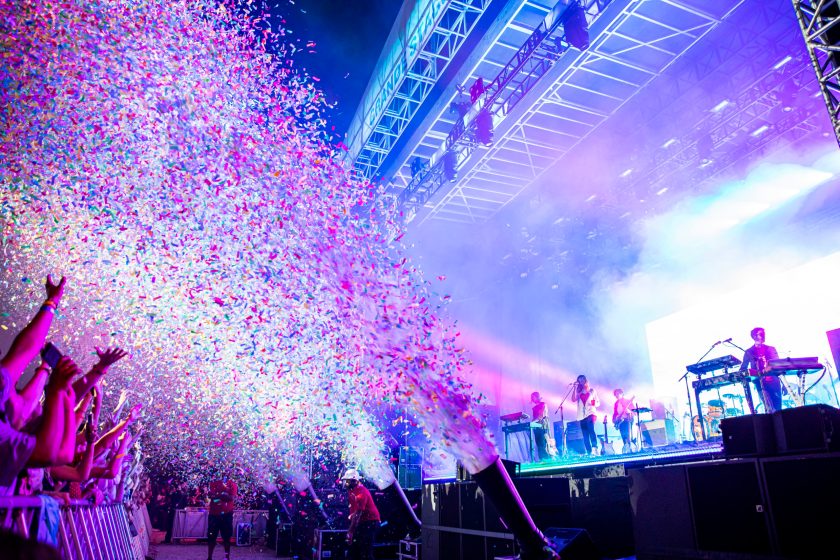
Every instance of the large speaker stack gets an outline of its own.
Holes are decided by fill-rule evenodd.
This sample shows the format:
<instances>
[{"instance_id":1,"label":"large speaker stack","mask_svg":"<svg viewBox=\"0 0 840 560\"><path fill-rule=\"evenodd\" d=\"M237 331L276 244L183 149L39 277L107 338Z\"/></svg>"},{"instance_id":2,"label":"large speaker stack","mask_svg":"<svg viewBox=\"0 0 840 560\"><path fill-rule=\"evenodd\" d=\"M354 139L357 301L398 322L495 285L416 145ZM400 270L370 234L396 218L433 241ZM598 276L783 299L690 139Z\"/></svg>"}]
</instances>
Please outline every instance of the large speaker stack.
<instances>
[{"instance_id":1,"label":"large speaker stack","mask_svg":"<svg viewBox=\"0 0 840 560\"><path fill-rule=\"evenodd\" d=\"M514 555L517 551L514 537L503 524L496 509L474 482L425 484L423 488L422 511L422 556L424 560L485 560ZM538 527L568 527L571 520L571 498L568 478L540 478L520 479L514 481L523 501ZM582 546L583 537L578 537L577 546Z\"/></svg>"},{"instance_id":2,"label":"large speaker stack","mask_svg":"<svg viewBox=\"0 0 840 560\"><path fill-rule=\"evenodd\" d=\"M782 411L769 415L755 415L724 419L721 424L725 454L729 459L710 462L641 468L630 471L630 492L637 560L654 560L694 558L828 558L836 548L836 532L840 519L840 411L827 405L811 405Z\"/></svg>"}]
</instances>

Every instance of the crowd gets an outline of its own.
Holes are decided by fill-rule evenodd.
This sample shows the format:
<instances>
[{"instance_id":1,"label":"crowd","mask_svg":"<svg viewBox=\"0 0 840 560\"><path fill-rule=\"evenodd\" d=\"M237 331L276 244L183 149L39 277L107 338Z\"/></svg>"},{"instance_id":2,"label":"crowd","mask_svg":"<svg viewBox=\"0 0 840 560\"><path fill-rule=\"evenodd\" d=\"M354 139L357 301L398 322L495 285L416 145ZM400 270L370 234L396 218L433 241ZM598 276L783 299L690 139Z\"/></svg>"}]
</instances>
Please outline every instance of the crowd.
<instances>
[{"instance_id":1,"label":"crowd","mask_svg":"<svg viewBox=\"0 0 840 560\"><path fill-rule=\"evenodd\" d=\"M40 495L53 496L59 503L87 499L91 504L145 502L148 480L143 472L139 439L143 429L138 422L142 407L139 403L126 412L128 394L122 391L113 410L106 410L102 402L106 400L104 381L110 368L127 356L120 348L95 349L98 360L84 375L72 358L62 354L55 345L47 342L49 331L65 291L65 277L56 285L48 275L46 283L46 298L35 316L15 337L0 363L0 497Z\"/></svg>"}]
</instances>

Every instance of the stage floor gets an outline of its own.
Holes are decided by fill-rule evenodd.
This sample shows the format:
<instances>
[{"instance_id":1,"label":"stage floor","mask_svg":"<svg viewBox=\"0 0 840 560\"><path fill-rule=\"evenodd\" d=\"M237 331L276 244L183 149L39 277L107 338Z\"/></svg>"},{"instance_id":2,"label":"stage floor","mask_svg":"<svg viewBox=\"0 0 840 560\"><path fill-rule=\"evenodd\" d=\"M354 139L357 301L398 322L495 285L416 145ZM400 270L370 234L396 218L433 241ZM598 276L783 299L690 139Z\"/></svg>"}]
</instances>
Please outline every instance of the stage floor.
<instances>
[{"instance_id":1,"label":"stage floor","mask_svg":"<svg viewBox=\"0 0 840 560\"><path fill-rule=\"evenodd\" d=\"M722 442L718 438L703 442L687 442L656 447L645 448L640 451L631 453L590 456L578 455L573 453L556 459L521 464L519 468L522 475L527 476L566 473L580 469L589 469L607 467L613 465L636 466L703 460L723 458L723 449Z\"/></svg>"}]
</instances>

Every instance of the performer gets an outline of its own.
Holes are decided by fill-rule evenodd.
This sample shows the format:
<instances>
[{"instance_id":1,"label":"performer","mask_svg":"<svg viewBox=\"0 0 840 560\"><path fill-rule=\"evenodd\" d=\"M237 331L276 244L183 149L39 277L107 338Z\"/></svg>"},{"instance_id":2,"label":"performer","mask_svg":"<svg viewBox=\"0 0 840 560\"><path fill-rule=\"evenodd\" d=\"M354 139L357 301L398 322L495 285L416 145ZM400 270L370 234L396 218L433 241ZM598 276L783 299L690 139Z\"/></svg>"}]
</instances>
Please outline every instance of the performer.
<instances>
[{"instance_id":1,"label":"performer","mask_svg":"<svg viewBox=\"0 0 840 560\"><path fill-rule=\"evenodd\" d=\"M545 402L541 398L539 392L533 392L531 395L531 401L533 404L532 413L532 421L540 424L540 427L534 427L533 432L539 460L544 460L550 458L547 445L546 436L549 424L547 407Z\"/></svg>"},{"instance_id":2,"label":"performer","mask_svg":"<svg viewBox=\"0 0 840 560\"><path fill-rule=\"evenodd\" d=\"M584 444L587 454L591 455L597 454L598 446L597 438L594 425L596 418L596 410L600 405L596 390L590 385L585 375L579 375L575 383L575 387L572 393L572 401L577 403L577 418L580 423Z\"/></svg>"},{"instance_id":3,"label":"performer","mask_svg":"<svg viewBox=\"0 0 840 560\"><path fill-rule=\"evenodd\" d=\"M233 514L238 491L236 483L225 476L223 479L217 479L210 483L209 490L210 502L208 516L208 560L212 558L214 549L216 545L217 536L221 533L226 560L230 559L230 542L233 535Z\"/></svg>"},{"instance_id":4,"label":"performer","mask_svg":"<svg viewBox=\"0 0 840 560\"><path fill-rule=\"evenodd\" d=\"M768 361L778 359L778 352L774 347L765 344L765 332L763 328L757 327L752 330L750 334L755 344L746 350L740 368L741 373L752 369L751 374L760 376L757 382L754 380L764 406L766 413L771 413L782 409L781 388L781 383L777 376L769 375L762 375L768 368Z\"/></svg>"},{"instance_id":5,"label":"performer","mask_svg":"<svg viewBox=\"0 0 840 560\"><path fill-rule=\"evenodd\" d=\"M620 388L614 390L615 401L612 420L614 425L621 435L623 443L622 453L627 453L632 450L630 433L631 431L633 420L632 404L633 398L625 398L623 390Z\"/></svg>"},{"instance_id":6,"label":"performer","mask_svg":"<svg viewBox=\"0 0 840 560\"><path fill-rule=\"evenodd\" d=\"M346 471L342 478L348 491L350 525L346 537L349 548L347 558L351 560L373 560L373 548L375 536L381 522L379 512L368 489L360 483L357 470L351 468Z\"/></svg>"}]
</instances>

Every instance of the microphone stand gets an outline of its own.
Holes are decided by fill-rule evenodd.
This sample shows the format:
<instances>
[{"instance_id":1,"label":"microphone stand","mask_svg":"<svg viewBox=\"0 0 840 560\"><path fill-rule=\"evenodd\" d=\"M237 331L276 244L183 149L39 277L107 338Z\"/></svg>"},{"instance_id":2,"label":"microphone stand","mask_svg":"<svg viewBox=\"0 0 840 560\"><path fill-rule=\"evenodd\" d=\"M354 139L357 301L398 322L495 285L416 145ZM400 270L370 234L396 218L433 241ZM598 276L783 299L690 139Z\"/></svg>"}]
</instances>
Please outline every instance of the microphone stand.
<instances>
[{"instance_id":1,"label":"microphone stand","mask_svg":"<svg viewBox=\"0 0 840 560\"><path fill-rule=\"evenodd\" d=\"M564 421L563 406L573 390L575 389L576 384L572 383L561 401L560 405L558 407L555 411L555 414L560 411L561 421L561 426L563 430L562 438L562 442L563 450L562 457L567 457L568 451L566 443L567 443L567 433L565 423ZM556 432L555 437L556 439Z\"/></svg>"},{"instance_id":2,"label":"microphone stand","mask_svg":"<svg viewBox=\"0 0 840 560\"><path fill-rule=\"evenodd\" d=\"M691 393L687 377L690 372L687 368L685 374L677 381L685 381L689 411L690 424L693 417L693 411ZM716 347L721 343L715 342L693 365L699 363ZM696 437L692 429L692 434L696 443ZM703 429L702 418L700 418L701 427ZM700 415L700 410L698 410L698 418Z\"/></svg>"}]
</instances>

